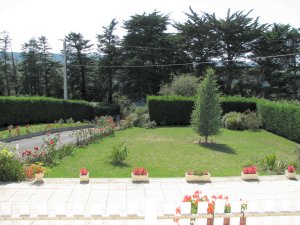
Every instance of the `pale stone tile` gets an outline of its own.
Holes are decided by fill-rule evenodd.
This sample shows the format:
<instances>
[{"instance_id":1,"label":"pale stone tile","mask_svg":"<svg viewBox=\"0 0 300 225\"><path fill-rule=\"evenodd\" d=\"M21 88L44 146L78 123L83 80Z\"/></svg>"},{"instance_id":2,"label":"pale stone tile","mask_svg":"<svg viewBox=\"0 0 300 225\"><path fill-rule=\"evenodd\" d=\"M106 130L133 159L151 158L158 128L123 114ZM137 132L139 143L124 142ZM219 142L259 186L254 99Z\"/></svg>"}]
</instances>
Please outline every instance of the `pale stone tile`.
<instances>
[{"instance_id":1,"label":"pale stone tile","mask_svg":"<svg viewBox=\"0 0 300 225\"><path fill-rule=\"evenodd\" d=\"M72 193L72 189L55 189L51 196L50 197L48 201L51 202L67 202L70 197L71 193Z\"/></svg>"},{"instance_id":2,"label":"pale stone tile","mask_svg":"<svg viewBox=\"0 0 300 225\"><path fill-rule=\"evenodd\" d=\"M38 190L34 189L19 189L13 196L12 195L10 199L8 200L11 201L28 201L33 194Z\"/></svg>"},{"instance_id":3,"label":"pale stone tile","mask_svg":"<svg viewBox=\"0 0 300 225\"><path fill-rule=\"evenodd\" d=\"M48 200L54 192L54 189L40 189L38 190L33 194L29 200L29 201L33 201L42 202L48 201Z\"/></svg>"},{"instance_id":4,"label":"pale stone tile","mask_svg":"<svg viewBox=\"0 0 300 225\"><path fill-rule=\"evenodd\" d=\"M92 189L90 192L88 200L90 202L106 202L108 197L108 192L109 194L108 190L96 189L97 190Z\"/></svg>"},{"instance_id":5,"label":"pale stone tile","mask_svg":"<svg viewBox=\"0 0 300 225\"><path fill-rule=\"evenodd\" d=\"M0 201L7 201L20 189L16 189L12 188L13 189L1 189L0 192Z\"/></svg>"}]
</instances>

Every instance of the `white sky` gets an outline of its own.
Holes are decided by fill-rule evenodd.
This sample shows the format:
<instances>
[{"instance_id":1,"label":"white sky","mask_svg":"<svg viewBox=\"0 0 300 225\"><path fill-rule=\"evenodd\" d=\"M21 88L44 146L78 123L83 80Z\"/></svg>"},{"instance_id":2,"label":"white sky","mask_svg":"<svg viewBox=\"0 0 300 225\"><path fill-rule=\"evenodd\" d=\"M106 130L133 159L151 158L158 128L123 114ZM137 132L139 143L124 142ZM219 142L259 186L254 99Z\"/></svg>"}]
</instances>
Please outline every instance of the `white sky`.
<instances>
[{"instance_id":1,"label":"white sky","mask_svg":"<svg viewBox=\"0 0 300 225\"><path fill-rule=\"evenodd\" d=\"M92 43L96 43L96 34L102 33L102 26L107 26L114 17L120 22L118 27L117 34L122 35L126 34L122 28L122 21L130 19L131 15L140 14L144 12L149 13L156 9L162 13L169 14L171 19L182 23L186 18L184 12L189 12L189 5L199 14L203 11L211 13L215 12L218 17L225 17L228 8L231 8L232 12L239 10L246 10L254 9L251 15L253 18L259 16L262 23L271 23L275 22L289 24L296 28L300 28L300 0L200 0L100 0L0 0L0 31L6 30L10 35L14 51L21 51L21 45L32 37L38 37L42 35L47 37L53 52L59 52L62 47L62 42L57 39L61 39L71 31L77 32L81 32L86 39L90 39Z\"/></svg>"}]
</instances>

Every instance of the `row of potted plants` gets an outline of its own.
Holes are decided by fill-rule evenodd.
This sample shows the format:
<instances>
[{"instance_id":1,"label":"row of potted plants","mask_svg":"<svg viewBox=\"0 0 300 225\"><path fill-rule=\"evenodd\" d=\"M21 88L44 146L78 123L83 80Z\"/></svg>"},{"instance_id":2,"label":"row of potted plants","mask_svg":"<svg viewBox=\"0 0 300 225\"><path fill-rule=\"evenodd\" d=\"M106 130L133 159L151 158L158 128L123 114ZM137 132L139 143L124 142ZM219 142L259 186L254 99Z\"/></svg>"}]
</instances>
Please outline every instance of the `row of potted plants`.
<instances>
[{"instance_id":1,"label":"row of potted plants","mask_svg":"<svg viewBox=\"0 0 300 225\"><path fill-rule=\"evenodd\" d=\"M207 171L196 171L190 170L185 173L185 178L187 182L210 182L210 173ZM45 166L44 168L42 163L34 163L36 164L31 164L28 168L26 172L27 173L27 177L31 177L35 176L37 180L42 180L46 172L47 172ZM149 175L148 171L144 168L135 168L132 172L131 176L133 182L149 182ZM248 167L244 167L240 177L244 180L257 180L259 175L255 166L250 166ZM85 168L81 168L79 174L80 182L89 182L89 171ZM296 170L294 166L288 166L285 172L285 176L290 179L296 179Z\"/></svg>"}]
</instances>

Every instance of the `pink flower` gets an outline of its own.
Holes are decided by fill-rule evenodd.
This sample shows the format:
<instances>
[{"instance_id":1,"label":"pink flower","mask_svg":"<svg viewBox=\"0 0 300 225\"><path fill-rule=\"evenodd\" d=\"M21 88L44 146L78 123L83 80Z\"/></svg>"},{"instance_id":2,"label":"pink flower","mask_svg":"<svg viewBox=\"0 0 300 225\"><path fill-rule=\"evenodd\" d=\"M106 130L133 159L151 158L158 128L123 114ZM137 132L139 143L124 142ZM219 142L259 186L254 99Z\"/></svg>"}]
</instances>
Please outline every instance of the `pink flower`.
<instances>
[{"instance_id":1,"label":"pink flower","mask_svg":"<svg viewBox=\"0 0 300 225\"><path fill-rule=\"evenodd\" d=\"M287 169L289 173L294 173L295 171L295 167L291 165L290 166L289 165Z\"/></svg>"},{"instance_id":2,"label":"pink flower","mask_svg":"<svg viewBox=\"0 0 300 225\"><path fill-rule=\"evenodd\" d=\"M40 149L36 146L35 145L34 150L38 151Z\"/></svg>"}]
</instances>

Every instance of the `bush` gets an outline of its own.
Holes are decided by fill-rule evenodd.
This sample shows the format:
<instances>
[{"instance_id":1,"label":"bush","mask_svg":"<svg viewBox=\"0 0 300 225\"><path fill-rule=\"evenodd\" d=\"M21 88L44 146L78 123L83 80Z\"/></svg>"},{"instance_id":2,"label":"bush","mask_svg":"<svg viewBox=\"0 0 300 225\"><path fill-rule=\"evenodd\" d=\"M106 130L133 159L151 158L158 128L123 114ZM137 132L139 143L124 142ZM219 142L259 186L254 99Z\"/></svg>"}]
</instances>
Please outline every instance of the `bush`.
<instances>
[{"instance_id":1,"label":"bush","mask_svg":"<svg viewBox=\"0 0 300 225\"><path fill-rule=\"evenodd\" d=\"M199 78L196 77L191 74L181 74L183 75L175 76L174 75L173 79L170 84L165 84L161 85L159 93L163 95L171 95L190 96L195 96L197 92L197 90L199 83Z\"/></svg>"},{"instance_id":2,"label":"bush","mask_svg":"<svg viewBox=\"0 0 300 225\"><path fill-rule=\"evenodd\" d=\"M279 135L295 141L300 143L300 105L295 103L281 102L273 102L265 100L258 100L257 105L258 113L262 119L263 125L266 130L270 131Z\"/></svg>"},{"instance_id":3,"label":"bush","mask_svg":"<svg viewBox=\"0 0 300 225\"><path fill-rule=\"evenodd\" d=\"M156 128L157 125L155 121L152 121L148 122L145 126L146 129L152 129Z\"/></svg>"},{"instance_id":4,"label":"bush","mask_svg":"<svg viewBox=\"0 0 300 225\"><path fill-rule=\"evenodd\" d=\"M76 121L89 120L93 119L97 115L117 115L119 108L115 105L110 105L102 103L94 104L84 101L65 100L52 98L42 97L19 97L12 96L8 97L0 97L0 127L4 126L20 124L41 123L50 123L56 120L62 119L65 120L72 118Z\"/></svg>"},{"instance_id":5,"label":"bush","mask_svg":"<svg viewBox=\"0 0 300 225\"><path fill-rule=\"evenodd\" d=\"M222 121L224 127L228 129L237 130L251 129L253 130L258 129L261 125L261 121L259 117L257 116L256 112L246 111L245 113L233 112L228 113L223 116Z\"/></svg>"},{"instance_id":6,"label":"bush","mask_svg":"<svg viewBox=\"0 0 300 225\"><path fill-rule=\"evenodd\" d=\"M242 113L236 112L232 112L225 114L222 119L223 126L228 129L235 130L243 130L245 129L244 122L244 115Z\"/></svg>"},{"instance_id":7,"label":"bush","mask_svg":"<svg viewBox=\"0 0 300 225\"><path fill-rule=\"evenodd\" d=\"M124 142L123 142L118 145L113 145L111 155L110 153L109 158L112 164L116 165L120 165L125 163L124 162L127 157L129 152L126 146L124 146Z\"/></svg>"},{"instance_id":8,"label":"bush","mask_svg":"<svg viewBox=\"0 0 300 225\"><path fill-rule=\"evenodd\" d=\"M231 96L229 97L222 97L221 99L221 103L222 111L223 115L230 112L234 111L235 112L244 112L248 110L252 111L256 111L256 103L257 99L252 98L248 98Z\"/></svg>"},{"instance_id":9,"label":"bush","mask_svg":"<svg viewBox=\"0 0 300 225\"><path fill-rule=\"evenodd\" d=\"M19 181L24 180L25 176L24 172L23 171L23 167L20 161L16 158L15 158L14 154L7 149L5 148L0 148L0 181Z\"/></svg>"}]
</instances>

